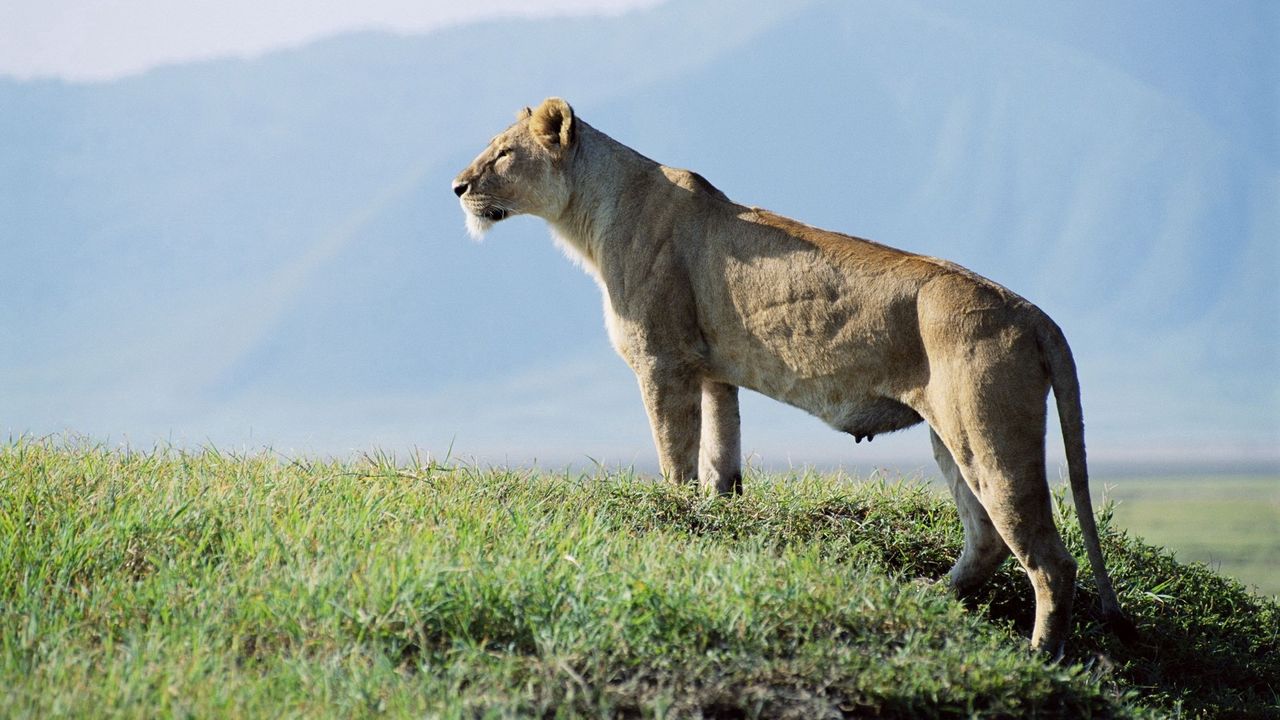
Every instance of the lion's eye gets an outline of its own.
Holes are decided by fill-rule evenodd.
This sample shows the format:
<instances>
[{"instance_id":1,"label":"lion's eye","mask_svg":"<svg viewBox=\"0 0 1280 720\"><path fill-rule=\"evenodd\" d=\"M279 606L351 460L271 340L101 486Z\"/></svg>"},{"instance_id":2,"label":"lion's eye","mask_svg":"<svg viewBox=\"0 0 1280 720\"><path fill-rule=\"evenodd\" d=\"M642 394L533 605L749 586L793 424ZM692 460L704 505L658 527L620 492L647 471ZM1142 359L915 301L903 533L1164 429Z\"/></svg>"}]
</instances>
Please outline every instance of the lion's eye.
<instances>
[{"instance_id":1,"label":"lion's eye","mask_svg":"<svg viewBox=\"0 0 1280 720\"><path fill-rule=\"evenodd\" d=\"M510 154L510 149L504 148L499 151L495 159L500 159L506 157Z\"/></svg>"}]
</instances>

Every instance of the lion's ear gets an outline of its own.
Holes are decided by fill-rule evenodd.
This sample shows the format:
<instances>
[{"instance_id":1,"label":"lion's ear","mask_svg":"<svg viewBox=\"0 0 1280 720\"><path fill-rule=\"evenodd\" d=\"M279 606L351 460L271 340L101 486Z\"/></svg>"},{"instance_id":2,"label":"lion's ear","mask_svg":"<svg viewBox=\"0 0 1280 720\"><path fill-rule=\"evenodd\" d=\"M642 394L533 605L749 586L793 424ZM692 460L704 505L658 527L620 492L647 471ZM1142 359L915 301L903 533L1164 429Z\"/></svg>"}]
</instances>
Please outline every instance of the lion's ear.
<instances>
[{"instance_id":1,"label":"lion's ear","mask_svg":"<svg viewBox=\"0 0 1280 720\"><path fill-rule=\"evenodd\" d=\"M530 130L537 141L545 147L559 153L571 146L575 138L576 128L573 111L567 102L559 98L547 98L530 116Z\"/></svg>"},{"instance_id":2,"label":"lion's ear","mask_svg":"<svg viewBox=\"0 0 1280 720\"><path fill-rule=\"evenodd\" d=\"M522 121L528 119L532 114L532 109L528 107L524 107L524 108L516 113L516 121Z\"/></svg>"}]
</instances>

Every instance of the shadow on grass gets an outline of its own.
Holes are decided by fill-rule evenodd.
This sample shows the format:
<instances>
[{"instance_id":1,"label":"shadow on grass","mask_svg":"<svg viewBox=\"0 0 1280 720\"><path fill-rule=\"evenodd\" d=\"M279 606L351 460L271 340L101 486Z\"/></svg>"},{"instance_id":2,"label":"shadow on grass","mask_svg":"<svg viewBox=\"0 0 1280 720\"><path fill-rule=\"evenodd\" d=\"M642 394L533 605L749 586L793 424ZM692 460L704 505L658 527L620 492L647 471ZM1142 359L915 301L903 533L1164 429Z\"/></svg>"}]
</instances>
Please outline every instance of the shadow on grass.
<instances>
[{"instance_id":1,"label":"shadow on grass","mask_svg":"<svg viewBox=\"0 0 1280 720\"><path fill-rule=\"evenodd\" d=\"M1069 546L1082 562L1065 662L1078 664L1112 676L1119 685L1138 691L1144 703L1191 717L1246 718L1280 718L1280 604L1253 593L1237 581L1219 575L1200 563L1183 564L1167 551L1103 527L1104 552L1123 607L1138 627L1138 641L1124 645L1105 625L1077 526L1062 527ZM1034 603L1029 582L1018 565L1011 559L976 596L964 602L971 611L983 613L991 622L1008 624L1020 637L1029 637L1034 623Z\"/></svg>"},{"instance_id":2,"label":"shadow on grass","mask_svg":"<svg viewBox=\"0 0 1280 720\"><path fill-rule=\"evenodd\" d=\"M1059 526L1069 547L1081 561L1072 632L1065 661L1109 678L1121 689L1135 690L1144 704L1190 717L1280 718L1280 605L1197 563L1181 564L1171 553L1110 529L1108 508L1099 515L1105 555L1124 608L1138 626L1140 640L1126 647L1102 624L1096 593L1075 519L1068 509L1060 513ZM833 492L818 498L778 499L773 492L730 500L708 500L677 491L621 492L630 507L622 516L637 527L680 531L730 542L746 536L768 536L780 546L820 544L832 560L876 564L888 574L904 578L942 579L961 549L961 529L953 504L925 487L876 485ZM995 623L1010 626L1023 638L1029 637L1034 619L1032 590L1020 567L1010 560L966 605Z\"/></svg>"}]
</instances>

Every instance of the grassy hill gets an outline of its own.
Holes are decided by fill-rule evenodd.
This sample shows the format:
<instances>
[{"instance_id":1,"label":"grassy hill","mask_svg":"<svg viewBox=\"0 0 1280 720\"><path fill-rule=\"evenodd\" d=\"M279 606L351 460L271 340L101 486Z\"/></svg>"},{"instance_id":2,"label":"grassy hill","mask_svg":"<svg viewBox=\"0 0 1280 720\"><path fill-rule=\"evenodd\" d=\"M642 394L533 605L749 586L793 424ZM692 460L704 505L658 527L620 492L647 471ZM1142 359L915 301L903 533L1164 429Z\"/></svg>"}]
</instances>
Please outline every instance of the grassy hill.
<instances>
[{"instance_id":1,"label":"grassy hill","mask_svg":"<svg viewBox=\"0 0 1280 720\"><path fill-rule=\"evenodd\" d=\"M1095 622L1092 582L1082 573L1067 659L1054 666L1026 650L1031 591L1012 563L1005 566L977 605L967 609L921 578L940 578L960 548L960 527L950 502L924 487L818 476L751 476L741 499L715 499L625 473L573 476L449 466L429 459L368 456L347 462L168 450L142 452L18 438L0 447L0 674L8 716L653 717L1280 717L1280 606L1199 565L1187 565L1104 524L1104 544L1121 598L1146 636L1141 646L1122 647ZM1081 551L1074 519L1064 507L1061 518L1073 550Z\"/></svg>"}]
</instances>

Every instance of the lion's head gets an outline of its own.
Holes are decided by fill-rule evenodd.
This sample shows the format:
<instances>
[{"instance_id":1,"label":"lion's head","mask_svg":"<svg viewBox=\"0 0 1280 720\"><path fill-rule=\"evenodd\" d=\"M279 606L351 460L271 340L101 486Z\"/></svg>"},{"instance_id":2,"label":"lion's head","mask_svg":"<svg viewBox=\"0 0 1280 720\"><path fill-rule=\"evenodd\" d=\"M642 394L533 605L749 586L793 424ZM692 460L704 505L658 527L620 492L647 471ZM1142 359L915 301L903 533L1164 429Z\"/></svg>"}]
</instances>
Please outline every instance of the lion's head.
<instances>
[{"instance_id":1,"label":"lion's head","mask_svg":"<svg viewBox=\"0 0 1280 720\"><path fill-rule=\"evenodd\" d=\"M536 109L525 108L517 114L517 122L490 141L488 147L453 181L453 189L463 208L469 233L478 240L496 222L517 214L532 214L551 220L559 215L569 199L569 185L565 161L574 144L577 130L572 108L561 98L548 98Z\"/></svg>"}]
</instances>

